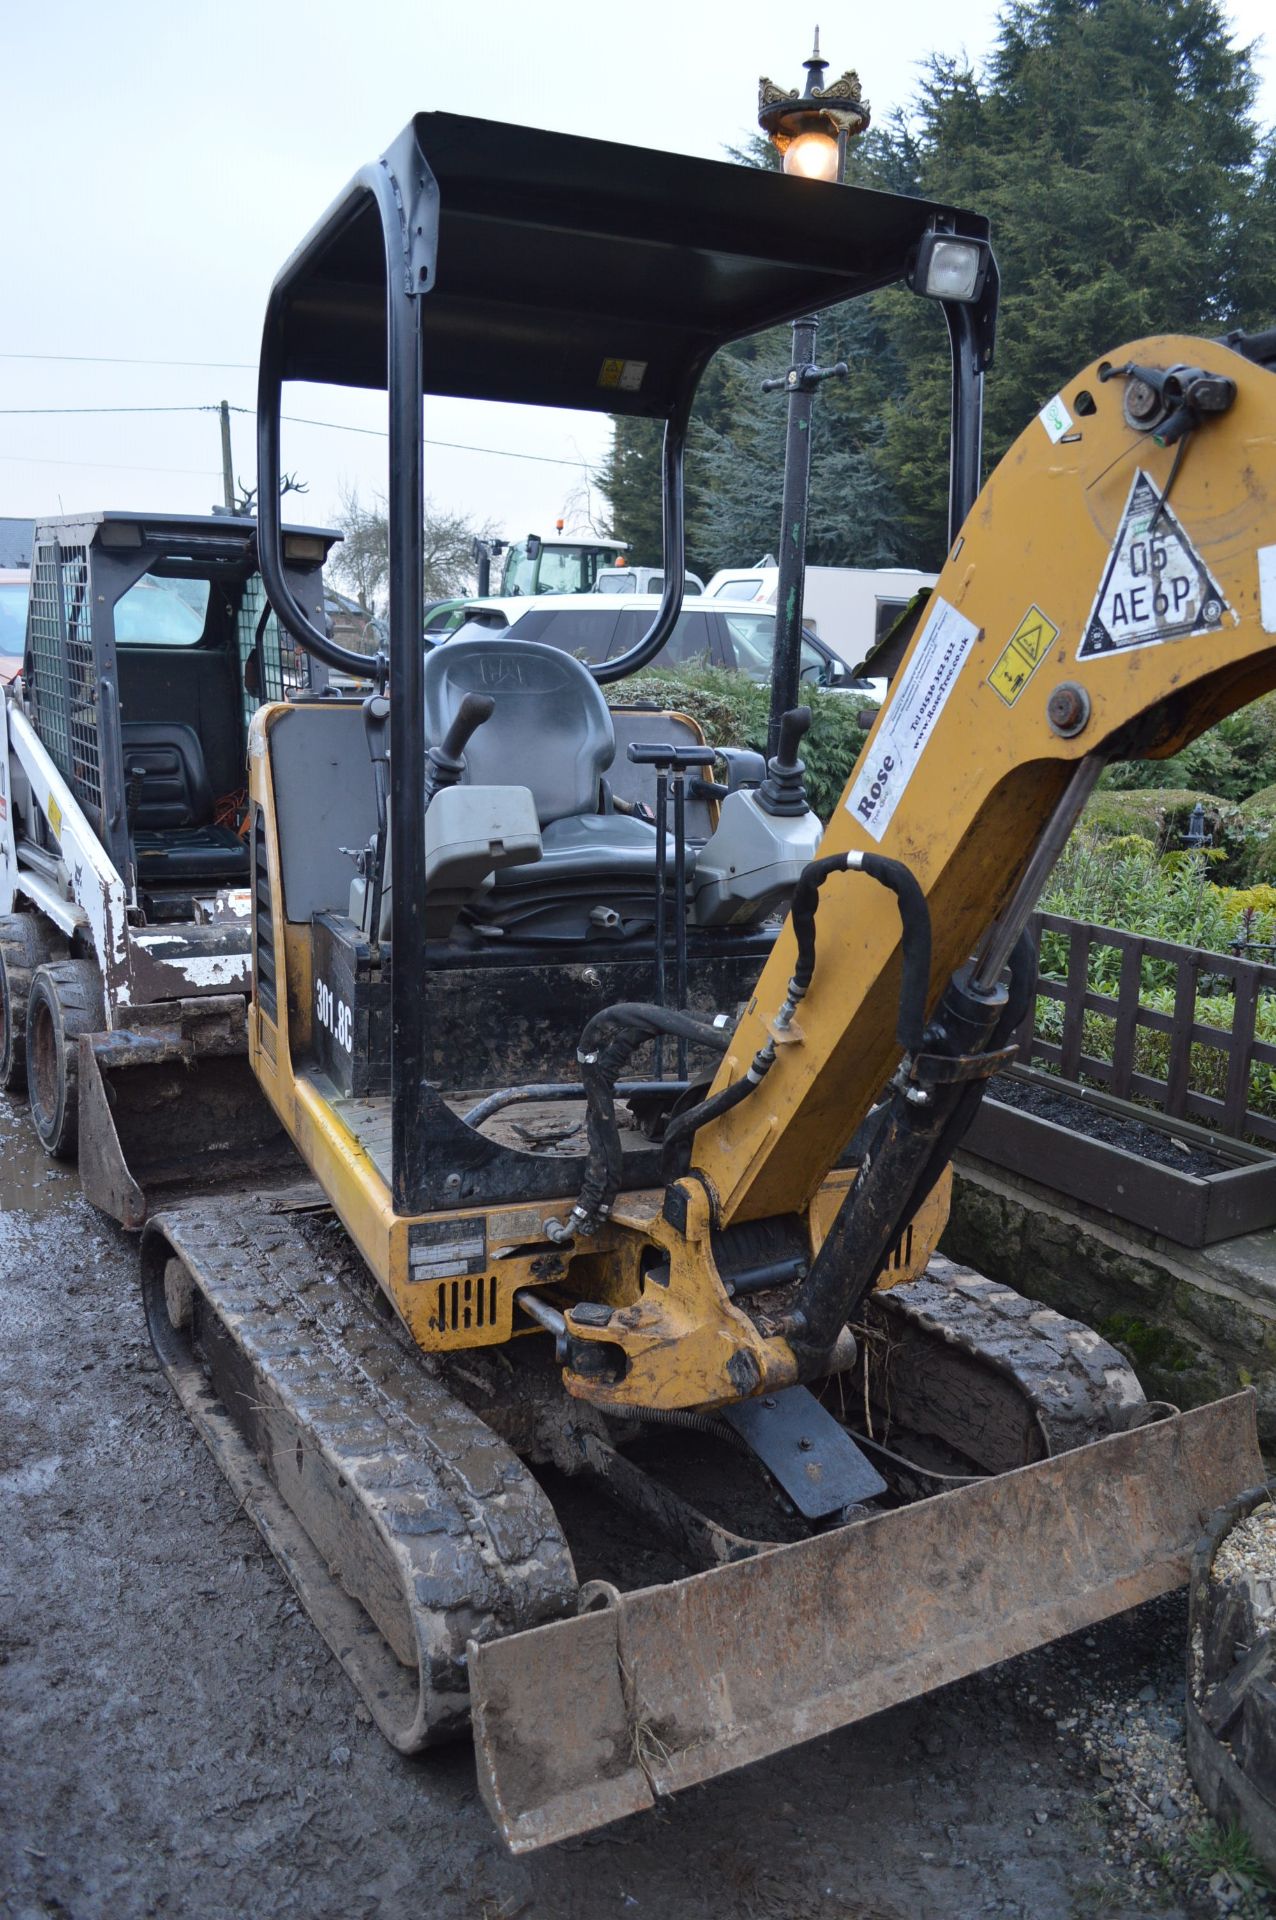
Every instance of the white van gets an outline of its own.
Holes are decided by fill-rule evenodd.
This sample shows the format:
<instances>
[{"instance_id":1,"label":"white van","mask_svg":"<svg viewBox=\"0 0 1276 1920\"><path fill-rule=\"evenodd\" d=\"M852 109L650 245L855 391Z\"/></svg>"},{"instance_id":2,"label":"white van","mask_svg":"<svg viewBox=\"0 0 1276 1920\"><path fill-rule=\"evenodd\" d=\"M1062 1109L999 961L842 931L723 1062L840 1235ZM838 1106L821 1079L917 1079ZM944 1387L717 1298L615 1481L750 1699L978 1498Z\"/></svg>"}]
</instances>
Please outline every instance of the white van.
<instances>
[{"instance_id":1,"label":"white van","mask_svg":"<svg viewBox=\"0 0 1276 1920\"><path fill-rule=\"evenodd\" d=\"M815 632L829 649L853 668L858 668L920 590L934 586L937 573L901 568L860 569L807 566L803 610L803 626ZM711 576L705 597L773 608L778 588L779 568L769 561L752 568L724 569Z\"/></svg>"},{"instance_id":2,"label":"white van","mask_svg":"<svg viewBox=\"0 0 1276 1920\"><path fill-rule=\"evenodd\" d=\"M601 568L597 573L594 592L612 594L659 594L663 592L665 575L663 569L633 565L618 565ZM704 595L704 582L698 576L688 570L684 575L684 597Z\"/></svg>"}]
</instances>

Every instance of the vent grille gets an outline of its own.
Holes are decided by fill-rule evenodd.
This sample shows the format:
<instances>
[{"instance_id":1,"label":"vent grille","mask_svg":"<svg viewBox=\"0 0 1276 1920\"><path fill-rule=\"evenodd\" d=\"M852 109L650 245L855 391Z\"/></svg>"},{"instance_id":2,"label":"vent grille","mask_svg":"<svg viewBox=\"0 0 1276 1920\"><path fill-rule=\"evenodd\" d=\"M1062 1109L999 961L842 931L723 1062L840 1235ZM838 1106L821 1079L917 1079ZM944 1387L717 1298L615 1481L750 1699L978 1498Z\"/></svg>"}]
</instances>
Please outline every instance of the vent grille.
<instances>
[{"instance_id":1,"label":"vent grille","mask_svg":"<svg viewBox=\"0 0 1276 1920\"><path fill-rule=\"evenodd\" d=\"M442 1281L438 1284L434 1323L437 1333L452 1335L489 1330L496 1326L497 1304L497 1276L478 1275Z\"/></svg>"},{"instance_id":2,"label":"vent grille","mask_svg":"<svg viewBox=\"0 0 1276 1920\"><path fill-rule=\"evenodd\" d=\"M38 735L81 804L101 822L102 800L98 704L98 677L93 641L88 549L82 545L62 547L56 540L37 544L33 566L27 653L27 695Z\"/></svg>"},{"instance_id":3,"label":"vent grille","mask_svg":"<svg viewBox=\"0 0 1276 1920\"><path fill-rule=\"evenodd\" d=\"M243 704L245 729L260 705L284 700L290 690L310 687L310 656L284 640L276 615L271 610L266 620L262 636L260 693L256 697L244 687ZM236 620L236 637L242 687L245 667L256 646L257 627L266 603L266 594L261 575L255 573L246 581Z\"/></svg>"},{"instance_id":4,"label":"vent grille","mask_svg":"<svg viewBox=\"0 0 1276 1920\"><path fill-rule=\"evenodd\" d=\"M913 1228L911 1224L906 1228L898 1241L888 1254L881 1270L883 1274L894 1274L905 1270L911 1263L913 1252Z\"/></svg>"},{"instance_id":5,"label":"vent grille","mask_svg":"<svg viewBox=\"0 0 1276 1920\"><path fill-rule=\"evenodd\" d=\"M259 805L254 810L252 841L252 879L254 910L254 944L256 995L259 1006L275 1022L278 1017L277 975L273 931L272 901L263 812Z\"/></svg>"}]
</instances>

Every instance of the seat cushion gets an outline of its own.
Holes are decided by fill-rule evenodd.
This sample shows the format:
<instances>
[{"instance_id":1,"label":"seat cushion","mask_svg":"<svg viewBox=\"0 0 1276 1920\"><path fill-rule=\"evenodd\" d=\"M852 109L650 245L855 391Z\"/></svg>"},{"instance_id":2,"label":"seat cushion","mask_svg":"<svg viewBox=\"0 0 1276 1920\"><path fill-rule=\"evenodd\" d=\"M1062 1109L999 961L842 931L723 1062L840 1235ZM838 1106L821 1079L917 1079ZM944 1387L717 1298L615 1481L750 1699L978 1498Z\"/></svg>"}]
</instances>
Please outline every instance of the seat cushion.
<instances>
[{"instance_id":1,"label":"seat cushion","mask_svg":"<svg viewBox=\"0 0 1276 1920\"><path fill-rule=\"evenodd\" d=\"M165 831L136 831L133 836L139 885L163 885L174 881L189 884L228 884L247 883L251 860L247 841L228 828L213 825Z\"/></svg>"},{"instance_id":2,"label":"seat cushion","mask_svg":"<svg viewBox=\"0 0 1276 1920\"><path fill-rule=\"evenodd\" d=\"M655 916L656 836L653 826L624 815L582 815L552 823L542 831L542 859L497 873L492 889L466 908L472 925L536 942L567 943L601 939L620 940L651 934ZM666 899L673 914L673 841L667 836ZM692 872L694 853L688 849L688 874Z\"/></svg>"},{"instance_id":3,"label":"seat cushion","mask_svg":"<svg viewBox=\"0 0 1276 1920\"><path fill-rule=\"evenodd\" d=\"M523 868L509 868L496 875L496 888L566 886L577 880L589 881L602 898L613 883L640 880L653 887L656 867L657 837L653 825L625 815L582 814L557 820L542 829L542 852L540 861ZM666 855L671 874L674 856L674 840L666 835Z\"/></svg>"}]
</instances>

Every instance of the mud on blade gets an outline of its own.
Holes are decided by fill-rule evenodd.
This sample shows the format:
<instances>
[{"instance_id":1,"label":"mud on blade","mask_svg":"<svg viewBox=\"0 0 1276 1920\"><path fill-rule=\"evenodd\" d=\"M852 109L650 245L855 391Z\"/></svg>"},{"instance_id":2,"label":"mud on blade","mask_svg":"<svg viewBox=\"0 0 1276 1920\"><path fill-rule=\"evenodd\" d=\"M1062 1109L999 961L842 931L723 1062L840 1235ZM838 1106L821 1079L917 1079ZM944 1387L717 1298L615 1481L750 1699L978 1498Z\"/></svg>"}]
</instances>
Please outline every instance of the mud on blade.
<instances>
[{"instance_id":1,"label":"mud on blade","mask_svg":"<svg viewBox=\"0 0 1276 1920\"><path fill-rule=\"evenodd\" d=\"M669 1585L626 1593L605 1609L469 1648L473 1718L483 1796L512 1852L527 1852L653 1805L656 1799L827 1732L1103 1619L1186 1582L1192 1548L1208 1512L1262 1476L1252 1393L1245 1393L827 1534Z\"/></svg>"}]
</instances>

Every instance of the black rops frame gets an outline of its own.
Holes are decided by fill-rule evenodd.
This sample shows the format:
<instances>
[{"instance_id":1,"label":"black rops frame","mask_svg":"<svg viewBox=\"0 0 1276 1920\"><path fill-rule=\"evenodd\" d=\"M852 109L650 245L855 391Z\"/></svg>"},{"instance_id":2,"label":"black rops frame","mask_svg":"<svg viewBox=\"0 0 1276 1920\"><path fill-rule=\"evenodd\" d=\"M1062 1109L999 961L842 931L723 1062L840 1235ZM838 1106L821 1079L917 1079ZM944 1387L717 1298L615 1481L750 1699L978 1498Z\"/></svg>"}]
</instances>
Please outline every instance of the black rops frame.
<instances>
[{"instance_id":1,"label":"black rops frame","mask_svg":"<svg viewBox=\"0 0 1276 1920\"><path fill-rule=\"evenodd\" d=\"M685 565L683 468L690 411L703 368L721 345L907 278L922 238L934 229L988 242L988 221L948 205L445 114L418 115L378 161L361 169L276 276L267 303L260 356L257 417L261 571L276 615L301 646L334 669L367 674L368 660L332 642L296 601L283 568L280 503L282 386L286 378L385 388L389 397L390 647L392 788L392 1206L402 1215L465 1201L443 1196L427 1149L440 1120L438 1096L425 1080L425 923L423 559L423 398L429 392L658 417L665 422L662 459L664 592L651 628L626 656L590 667L599 682L618 680L655 658L681 612ZM950 535L970 512L980 480L983 375L992 359L999 289L992 259L978 303L945 305L953 356Z\"/></svg>"},{"instance_id":2,"label":"black rops frame","mask_svg":"<svg viewBox=\"0 0 1276 1920\"><path fill-rule=\"evenodd\" d=\"M218 514L206 516L104 510L91 514L64 515L37 524L32 550L47 544L85 549L98 730L98 771L102 805L99 817L81 792L76 794L116 871L128 886L131 849L127 817L114 610L121 599L146 574L159 566L168 574L215 581L219 575L238 584L259 569L257 523L253 518ZM322 617L322 560L282 563L294 597L315 595L314 611ZM323 541L325 555L340 536L332 530L290 526L286 532Z\"/></svg>"}]
</instances>

